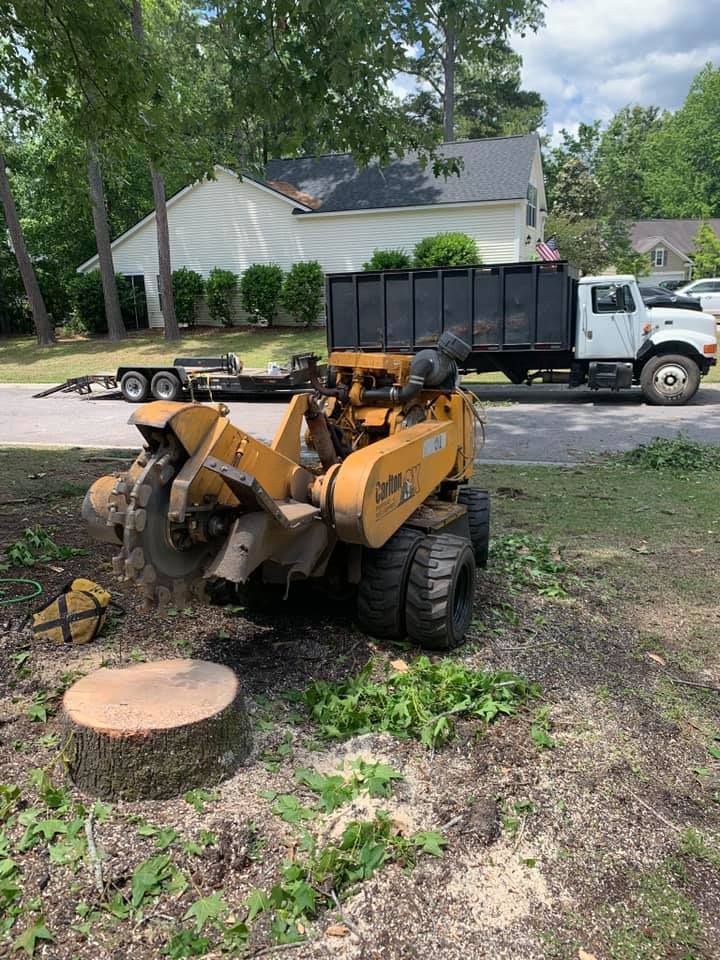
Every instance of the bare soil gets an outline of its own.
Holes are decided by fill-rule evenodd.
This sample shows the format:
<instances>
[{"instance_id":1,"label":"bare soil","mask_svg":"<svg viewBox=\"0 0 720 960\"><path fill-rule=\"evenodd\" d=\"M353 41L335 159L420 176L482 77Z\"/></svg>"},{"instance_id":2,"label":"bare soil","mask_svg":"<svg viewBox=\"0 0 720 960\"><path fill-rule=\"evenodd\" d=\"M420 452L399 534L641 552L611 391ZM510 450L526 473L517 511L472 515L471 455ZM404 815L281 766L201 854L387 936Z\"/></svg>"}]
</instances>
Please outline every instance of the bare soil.
<instances>
[{"instance_id":1,"label":"bare soil","mask_svg":"<svg viewBox=\"0 0 720 960\"><path fill-rule=\"evenodd\" d=\"M37 940L33 955L54 960L157 960L194 901L219 891L237 919L245 917L244 901L254 888L271 889L285 860L297 855L298 829L272 814L268 793L293 793L305 804L312 796L292 778L297 766L337 772L359 756L388 763L403 775L388 800L359 800L313 822L309 829L323 839L336 838L350 819L366 819L378 808L388 811L400 833L440 829L448 841L443 858L421 857L412 871L392 863L361 884L339 911L324 912L307 929L307 942L285 949L292 958L492 960L712 960L720 955L720 765L709 751L720 730L720 659L717 643L717 528L706 512L720 490L714 476L662 485L651 479L638 491L641 476L495 467L482 478L496 493L494 534L520 530L549 535L562 556L569 599L552 599L492 568L479 575L472 641L451 655L473 669L514 671L542 684L543 700L489 727L461 720L454 740L433 752L417 742L374 732L340 743L323 741L301 706L286 696L315 680L353 677L370 661L412 660L420 650L375 644L354 626L351 609L315 595L309 605L263 617L242 608L194 607L160 616L145 612L133 590L112 578L110 546L88 543L79 520L80 489L113 464L80 463L80 453L3 454L7 491L0 519L2 549L35 524L53 532L55 543L87 550L85 555L1 574L37 578L49 598L75 575L89 576L109 588L122 608L90 646L77 647L31 642L26 616L37 603L0 606L0 781L22 787L21 811L39 802L29 782L31 769L44 768L79 801L90 805L65 779L57 745L46 737L59 730L58 699L73 679L101 666L178 656L204 658L231 666L240 676L255 727L254 757L210 796L201 813L184 799L113 804L107 819L94 822L94 837L102 863L103 897L96 891L92 865L82 858L74 868L50 862L47 843L20 851L18 823L8 830L12 858L19 864L26 911L0 944L0 956L13 956L13 940L41 915L53 941ZM139 918L117 919L103 907L116 893L127 896L134 868L159 852L155 837L138 834L139 818L157 827L173 827L179 836L166 851L189 879L187 890L160 896ZM540 749L530 735L533 715L548 703L554 749ZM248 953L275 956L266 918L253 925ZM667 502L681 517L641 513L622 491L625 483L645 502ZM26 711L39 691L45 691L52 711L45 723L28 719ZM199 855L184 851L180 841L197 840L205 829L215 838ZM98 913L83 929L79 903ZM598 511L608 509L615 519L600 523ZM212 943L205 956L222 956Z\"/></svg>"}]
</instances>

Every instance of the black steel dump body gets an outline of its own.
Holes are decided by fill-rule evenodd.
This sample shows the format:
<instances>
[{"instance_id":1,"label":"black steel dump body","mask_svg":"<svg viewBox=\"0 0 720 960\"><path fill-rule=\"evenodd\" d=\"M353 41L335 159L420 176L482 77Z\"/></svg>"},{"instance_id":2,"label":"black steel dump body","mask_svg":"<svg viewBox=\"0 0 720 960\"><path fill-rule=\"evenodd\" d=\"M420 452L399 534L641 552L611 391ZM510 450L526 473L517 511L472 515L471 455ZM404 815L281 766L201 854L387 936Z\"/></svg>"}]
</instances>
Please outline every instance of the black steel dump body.
<instances>
[{"instance_id":1,"label":"black steel dump body","mask_svg":"<svg viewBox=\"0 0 720 960\"><path fill-rule=\"evenodd\" d=\"M329 350L352 350L413 352L435 343L443 331L448 330L472 345L472 353L465 364L467 370L482 365L488 351L548 353L569 351L573 344L575 324L577 272L565 261L481 265L477 266L329 274L326 283L327 334Z\"/></svg>"}]
</instances>

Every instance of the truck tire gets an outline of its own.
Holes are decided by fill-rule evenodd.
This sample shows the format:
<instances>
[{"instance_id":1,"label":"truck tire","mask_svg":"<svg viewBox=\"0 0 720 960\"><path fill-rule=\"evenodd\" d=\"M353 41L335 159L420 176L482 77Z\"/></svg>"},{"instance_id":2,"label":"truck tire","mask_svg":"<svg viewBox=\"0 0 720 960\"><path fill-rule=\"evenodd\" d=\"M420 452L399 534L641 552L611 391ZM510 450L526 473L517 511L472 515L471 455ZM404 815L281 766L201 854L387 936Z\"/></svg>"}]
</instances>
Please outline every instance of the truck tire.
<instances>
[{"instance_id":1,"label":"truck tire","mask_svg":"<svg viewBox=\"0 0 720 960\"><path fill-rule=\"evenodd\" d=\"M180 381L177 376L170 372L160 371L153 375L150 391L153 397L158 400L169 401L175 401L179 397L182 388Z\"/></svg>"},{"instance_id":2,"label":"truck tire","mask_svg":"<svg viewBox=\"0 0 720 960\"><path fill-rule=\"evenodd\" d=\"M696 362L690 358L682 355L667 354L653 357L646 363L641 372L640 379L643 394L648 403L655 405L681 405L686 403L696 394L700 381L700 371Z\"/></svg>"},{"instance_id":3,"label":"truck tire","mask_svg":"<svg viewBox=\"0 0 720 960\"><path fill-rule=\"evenodd\" d=\"M426 537L416 550L410 571L407 588L406 621L408 636L424 649L450 650L462 643L472 618L475 580L475 559L472 547L466 539L449 534Z\"/></svg>"},{"instance_id":4,"label":"truck tire","mask_svg":"<svg viewBox=\"0 0 720 960\"><path fill-rule=\"evenodd\" d=\"M120 389L125 400L130 403L140 403L146 400L149 395L149 384L146 376L138 371L127 371L122 377L120 383Z\"/></svg>"},{"instance_id":5,"label":"truck tire","mask_svg":"<svg viewBox=\"0 0 720 960\"><path fill-rule=\"evenodd\" d=\"M460 488L458 495L458 502L466 506L470 533L470 539L475 557L476 566L483 568L487 567L489 551L490 527L490 497L488 491L468 486Z\"/></svg>"},{"instance_id":6,"label":"truck tire","mask_svg":"<svg viewBox=\"0 0 720 960\"><path fill-rule=\"evenodd\" d=\"M358 587L357 600L358 621L363 631L376 638L398 640L406 637L405 612L408 577L417 548L425 538L423 533L408 527L402 527L380 548L363 550L362 579Z\"/></svg>"}]
</instances>

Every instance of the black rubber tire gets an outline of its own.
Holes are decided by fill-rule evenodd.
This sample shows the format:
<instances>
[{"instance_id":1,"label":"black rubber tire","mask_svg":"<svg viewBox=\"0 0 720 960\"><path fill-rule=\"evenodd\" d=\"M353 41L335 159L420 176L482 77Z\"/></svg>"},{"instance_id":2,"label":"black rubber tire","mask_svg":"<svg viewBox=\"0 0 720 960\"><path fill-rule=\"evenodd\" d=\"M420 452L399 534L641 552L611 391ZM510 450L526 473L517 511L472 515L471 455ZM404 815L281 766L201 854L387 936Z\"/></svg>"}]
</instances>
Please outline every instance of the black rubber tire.
<instances>
[{"instance_id":1,"label":"black rubber tire","mask_svg":"<svg viewBox=\"0 0 720 960\"><path fill-rule=\"evenodd\" d=\"M381 639L399 640L406 636L405 615L407 582L410 570L417 548L425 538L423 532L407 527L401 527L380 549L364 549L363 554L362 579L358 587L357 600L358 621L363 631L371 636Z\"/></svg>"},{"instance_id":2,"label":"black rubber tire","mask_svg":"<svg viewBox=\"0 0 720 960\"><path fill-rule=\"evenodd\" d=\"M150 392L155 399L171 402L177 400L180 395L182 387L179 378L172 373L164 371L158 371L153 377L151 383Z\"/></svg>"},{"instance_id":3,"label":"black rubber tire","mask_svg":"<svg viewBox=\"0 0 720 960\"><path fill-rule=\"evenodd\" d=\"M700 382L700 369L694 360L686 356L665 354L657 356L650 359L643 368L640 375L640 382L643 394L648 403L652 405L682 405L688 402L697 392ZM664 392L659 382L663 369L675 376L677 370L684 371L685 376L684 385L678 393ZM672 391L674 384L670 383L668 388Z\"/></svg>"},{"instance_id":4,"label":"black rubber tire","mask_svg":"<svg viewBox=\"0 0 720 960\"><path fill-rule=\"evenodd\" d=\"M488 565L490 530L490 497L488 491L469 486L463 486L458 493L458 502L466 506L470 533L470 539L474 554L476 566L484 568Z\"/></svg>"},{"instance_id":5,"label":"black rubber tire","mask_svg":"<svg viewBox=\"0 0 720 960\"><path fill-rule=\"evenodd\" d=\"M141 403L148 399L150 390L147 377L138 371L127 371L120 380L120 389L125 400L130 403Z\"/></svg>"},{"instance_id":6,"label":"black rubber tire","mask_svg":"<svg viewBox=\"0 0 720 960\"><path fill-rule=\"evenodd\" d=\"M468 540L448 534L426 537L416 550L407 585L406 620L408 636L422 648L437 650L452 650L463 642L472 618L475 580L475 559L473 550Z\"/></svg>"}]
</instances>

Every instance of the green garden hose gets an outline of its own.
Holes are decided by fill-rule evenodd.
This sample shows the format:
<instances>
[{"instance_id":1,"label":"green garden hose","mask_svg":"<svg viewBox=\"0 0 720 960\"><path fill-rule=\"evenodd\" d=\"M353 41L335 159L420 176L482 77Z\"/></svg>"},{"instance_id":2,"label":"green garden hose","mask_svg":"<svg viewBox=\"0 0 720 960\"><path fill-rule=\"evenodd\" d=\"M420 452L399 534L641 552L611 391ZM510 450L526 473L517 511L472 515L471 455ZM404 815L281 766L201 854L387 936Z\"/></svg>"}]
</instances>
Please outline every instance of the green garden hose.
<instances>
[{"instance_id":1,"label":"green garden hose","mask_svg":"<svg viewBox=\"0 0 720 960\"><path fill-rule=\"evenodd\" d=\"M35 588L34 592L17 596L5 597L7 590L0 586L0 606L24 602L35 598L43 592L43 588L41 584L35 580L19 578L0 578L0 585L5 584L18 584L29 585Z\"/></svg>"}]
</instances>

